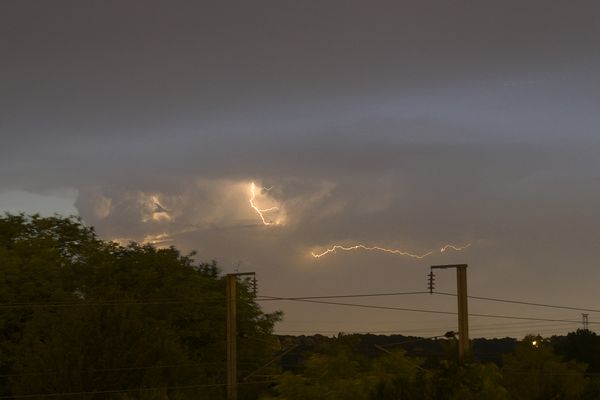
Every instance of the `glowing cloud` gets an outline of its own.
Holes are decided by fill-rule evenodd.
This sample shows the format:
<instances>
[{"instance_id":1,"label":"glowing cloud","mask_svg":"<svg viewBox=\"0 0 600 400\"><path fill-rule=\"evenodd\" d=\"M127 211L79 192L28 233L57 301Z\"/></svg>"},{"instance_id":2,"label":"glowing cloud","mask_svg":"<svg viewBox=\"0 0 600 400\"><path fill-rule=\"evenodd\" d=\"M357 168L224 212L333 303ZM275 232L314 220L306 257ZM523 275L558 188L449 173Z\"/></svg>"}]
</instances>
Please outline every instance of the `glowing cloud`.
<instances>
[{"instance_id":1,"label":"glowing cloud","mask_svg":"<svg viewBox=\"0 0 600 400\"><path fill-rule=\"evenodd\" d=\"M264 213L272 212L274 211L278 211L279 207L275 206L263 209L259 208L255 203L256 195L256 186L253 181L250 186L250 196L249 203L251 207L259 216L264 226L279 225L280 221L279 220L275 221L268 221L265 217ZM271 190L270 189L265 190Z\"/></svg>"},{"instance_id":2,"label":"glowing cloud","mask_svg":"<svg viewBox=\"0 0 600 400\"><path fill-rule=\"evenodd\" d=\"M158 196L152 194L150 202L151 201L150 207L152 207L151 218L156 221L171 221L171 216L169 215L169 211L162 206L159 201Z\"/></svg>"},{"instance_id":3,"label":"glowing cloud","mask_svg":"<svg viewBox=\"0 0 600 400\"><path fill-rule=\"evenodd\" d=\"M154 194L139 193L134 195L142 214L141 222L147 223L145 222L156 221L163 222L172 220L171 211L167 209L162 205L158 195Z\"/></svg>"},{"instance_id":4,"label":"glowing cloud","mask_svg":"<svg viewBox=\"0 0 600 400\"><path fill-rule=\"evenodd\" d=\"M142 243L145 244L151 244L159 247L165 245L165 243L171 242L173 240L171 235L165 232L165 233L156 234L152 235L147 235L143 238Z\"/></svg>"}]
</instances>

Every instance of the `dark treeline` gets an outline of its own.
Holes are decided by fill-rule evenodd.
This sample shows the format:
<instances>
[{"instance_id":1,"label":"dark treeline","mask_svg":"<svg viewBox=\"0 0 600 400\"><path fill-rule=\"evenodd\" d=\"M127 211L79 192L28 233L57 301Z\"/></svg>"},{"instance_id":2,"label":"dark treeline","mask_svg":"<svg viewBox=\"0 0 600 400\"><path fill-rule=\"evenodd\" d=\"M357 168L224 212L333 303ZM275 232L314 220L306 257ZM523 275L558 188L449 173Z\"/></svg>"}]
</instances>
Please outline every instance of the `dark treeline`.
<instances>
[{"instance_id":1,"label":"dark treeline","mask_svg":"<svg viewBox=\"0 0 600 400\"><path fill-rule=\"evenodd\" d=\"M398 334L386 335L364 334L351 334L358 341L354 351L368 357L377 357L388 351L401 350L411 357L421 357L428 363L434 363L441 359L451 359L456 357L457 352L455 340L448 338L427 338L412 336L406 336ZM295 351L283 356L282 360L285 368L295 370L302 365L303 355L311 353L329 345L335 338L321 335L299 336L282 335L278 337L282 342L291 343L295 346ZM493 362L501 366L503 356L514 351L518 342L515 338L506 337L493 339L477 338L471 341L473 359L479 362ZM551 341L559 341L561 337L552 337Z\"/></svg>"},{"instance_id":2,"label":"dark treeline","mask_svg":"<svg viewBox=\"0 0 600 400\"><path fill-rule=\"evenodd\" d=\"M174 248L162 249L131 243L128 247L101 240L76 218L6 215L0 218L0 399L18 398L143 399L225 399L226 374L225 281L216 263L197 263L193 255L182 255ZM545 338L531 336L523 339L474 339L472 357L463 363L457 363L455 338L430 339L398 335L274 336L272 327L281 317L280 313L265 314L257 304L250 284L241 280L238 295L238 375L240 399L335 400L456 399L600 399L600 339L594 332L579 330L562 337Z\"/></svg>"},{"instance_id":3,"label":"dark treeline","mask_svg":"<svg viewBox=\"0 0 600 400\"><path fill-rule=\"evenodd\" d=\"M336 337L314 336L283 336L279 338L292 350L282 357L283 374L272 398L295 399L309 398L330 399L559 399L600 399L600 337L588 330L578 330L567 335L548 338L531 335L519 340L511 338L495 339L473 339L471 357L464 363L457 363L457 343L454 338L434 339L397 335L341 334ZM320 392L332 395L315 396Z\"/></svg>"}]
</instances>

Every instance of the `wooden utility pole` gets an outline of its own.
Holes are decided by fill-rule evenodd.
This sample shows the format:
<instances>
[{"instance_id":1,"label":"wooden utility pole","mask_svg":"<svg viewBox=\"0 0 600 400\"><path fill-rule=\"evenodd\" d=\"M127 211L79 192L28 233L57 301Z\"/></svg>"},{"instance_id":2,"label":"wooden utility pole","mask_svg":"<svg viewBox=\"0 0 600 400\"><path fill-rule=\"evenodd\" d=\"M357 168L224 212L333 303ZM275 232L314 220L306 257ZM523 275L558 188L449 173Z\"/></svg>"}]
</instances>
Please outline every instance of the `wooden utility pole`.
<instances>
[{"instance_id":1,"label":"wooden utility pole","mask_svg":"<svg viewBox=\"0 0 600 400\"><path fill-rule=\"evenodd\" d=\"M466 270L468 264L454 264L452 265L443 265L431 266L431 270L436 269L440 269L455 268L457 271L457 289L458 311L459 354L459 361L463 361L468 355L470 351L469 340L468 317L467 275ZM433 271L431 271L429 277L429 288L431 293L433 293Z\"/></svg>"},{"instance_id":2,"label":"wooden utility pole","mask_svg":"<svg viewBox=\"0 0 600 400\"><path fill-rule=\"evenodd\" d=\"M468 316L467 278L467 273L466 271L467 265L457 265L457 288L458 310L458 320L459 342L459 360L463 361L469 352L469 339Z\"/></svg>"},{"instance_id":3,"label":"wooden utility pole","mask_svg":"<svg viewBox=\"0 0 600 400\"><path fill-rule=\"evenodd\" d=\"M250 275L255 276L255 272L248 272L246 273L234 273L226 275L226 290L227 312L227 331L226 335L227 347L227 400L237 400L237 324L237 282L238 276L246 276ZM254 277L254 291L256 296L256 280Z\"/></svg>"},{"instance_id":4,"label":"wooden utility pole","mask_svg":"<svg viewBox=\"0 0 600 400\"><path fill-rule=\"evenodd\" d=\"M236 337L237 336L236 329L237 315L236 311L237 306L236 302L237 292L237 278L236 274L228 274L226 277L227 313L227 400L237 400L237 361L236 346L237 342Z\"/></svg>"}]
</instances>

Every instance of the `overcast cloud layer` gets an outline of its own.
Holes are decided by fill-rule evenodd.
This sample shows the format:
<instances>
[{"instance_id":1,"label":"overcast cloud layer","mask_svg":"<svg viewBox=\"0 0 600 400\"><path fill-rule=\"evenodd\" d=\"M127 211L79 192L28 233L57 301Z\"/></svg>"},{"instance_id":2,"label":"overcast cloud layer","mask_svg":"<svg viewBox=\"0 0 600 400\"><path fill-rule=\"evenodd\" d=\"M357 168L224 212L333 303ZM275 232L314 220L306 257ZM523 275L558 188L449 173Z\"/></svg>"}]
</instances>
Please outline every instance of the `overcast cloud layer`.
<instances>
[{"instance_id":1,"label":"overcast cloud layer","mask_svg":"<svg viewBox=\"0 0 600 400\"><path fill-rule=\"evenodd\" d=\"M257 271L262 295L298 295L423 290L430 264L468 262L470 293L597 308L600 205L600 59L598 47L600 9L596 2L498 1L491 2L361 1L295 2L18 1L0 3L0 210L77 213L106 239L147 241L198 251L200 260L218 259L225 270ZM267 309L283 308L288 314L279 331L386 330L425 334L455 327L455 319L423 314L366 311L288 304L267 304ZM309 252L324 250L335 243L377 245L423 254L433 249L435 253L423 260L374 252L341 252L315 260ZM539 311L471 301L472 311L579 319L578 312ZM383 299L376 304L454 310L454 300L437 296ZM485 329L494 320L473 319L474 335L565 332L556 326ZM266 227L250 204L250 182L257 184L255 203L259 208L279 207L265 214L267 222L280 222ZM440 290L455 291L452 273L439 275ZM472 245L461 252L439 252L442 244Z\"/></svg>"}]
</instances>

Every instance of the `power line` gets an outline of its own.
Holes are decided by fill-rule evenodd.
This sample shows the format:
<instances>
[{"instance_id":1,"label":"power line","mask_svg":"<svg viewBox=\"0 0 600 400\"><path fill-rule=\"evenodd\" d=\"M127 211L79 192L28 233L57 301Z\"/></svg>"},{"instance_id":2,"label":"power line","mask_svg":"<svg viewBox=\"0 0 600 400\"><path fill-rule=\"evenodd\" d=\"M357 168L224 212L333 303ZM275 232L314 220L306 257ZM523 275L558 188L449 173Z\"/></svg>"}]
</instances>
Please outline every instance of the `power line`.
<instances>
[{"instance_id":1,"label":"power line","mask_svg":"<svg viewBox=\"0 0 600 400\"><path fill-rule=\"evenodd\" d=\"M200 363L196 363L174 364L150 366L142 366L144 367L136 366L126 367L91 369L88 370L84 369L70 369L71 372L75 371L79 372L88 371L94 373L108 372L129 371L141 370L156 369L182 368L185 367L197 367L205 365L218 365L223 364L220 362L204 362ZM34 372L22 374L0 374L0 377L20 377L33 376L56 375L61 373L58 371L47 371L43 372Z\"/></svg>"},{"instance_id":2,"label":"power line","mask_svg":"<svg viewBox=\"0 0 600 400\"><path fill-rule=\"evenodd\" d=\"M438 335L434 336L428 337L413 339L411 339L400 342L387 343L379 345L381 347L395 346L398 345L407 344L425 341L435 339L446 336L444 335Z\"/></svg>"},{"instance_id":3,"label":"power line","mask_svg":"<svg viewBox=\"0 0 600 400\"><path fill-rule=\"evenodd\" d=\"M407 331L401 329L391 330L364 330L342 329L336 330L280 330L274 333L277 335L284 333L306 333L319 334L323 333L330 334L344 333L353 334L382 334L387 333L396 334L404 336L403 333ZM442 331L437 329L425 329L421 330L414 330L417 332L428 332L430 331L435 332Z\"/></svg>"},{"instance_id":4,"label":"power line","mask_svg":"<svg viewBox=\"0 0 600 400\"><path fill-rule=\"evenodd\" d=\"M263 297L275 300L305 302L310 303L334 305L360 308L389 310L426 313L434 314L457 315L456 312L436 310L431 310L383 306L360 304L335 302L327 301L292 298L268 296L263 296ZM477 317L521 320L536 321L559 322L579 323L580 321L561 319L516 316L492 314L470 313L469 317ZM600 324L600 322L598 322L594 324Z\"/></svg>"},{"instance_id":5,"label":"power line","mask_svg":"<svg viewBox=\"0 0 600 400\"><path fill-rule=\"evenodd\" d=\"M536 370L518 369L513 369L503 368L502 372L510 374L525 375L533 375L556 376L577 376L581 375L588 376L600 376L600 373L588 372L580 372L576 371L572 372L556 372Z\"/></svg>"},{"instance_id":6,"label":"power line","mask_svg":"<svg viewBox=\"0 0 600 400\"><path fill-rule=\"evenodd\" d=\"M529 322L525 321L519 322L503 322L487 324L478 324L472 325L478 329L484 328L505 327L523 327L538 326L536 325L543 326L560 326L556 324L539 324L538 322L534 321ZM570 321L568 322L561 323L561 326L574 323Z\"/></svg>"},{"instance_id":7,"label":"power line","mask_svg":"<svg viewBox=\"0 0 600 400\"><path fill-rule=\"evenodd\" d=\"M179 304L188 304L212 302L225 302L225 297L205 297L207 298L187 299L175 299L177 298L166 299L134 300L117 300L113 301L109 300L103 301L90 301L68 302L28 303L0 303L0 309L33 308L57 308L68 307L91 306L111 306L134 305L156 305Z\"/></svg>"},{"instance_id":8,"label":"power line","mask_svg":"<svg viewBox=\"0 0 600 400\"><path fill-rule=\"evenodd\" d=\"M109 394L118 393L139 392L161 390L183 390L205 388L224 387L228 384L225 383L221 383L217 384L203 384L179 386L153 387L134 388L124 389L117 389L94 391L67 392L57 393L26 394L22 395L0 396L1 399L39 398L42 397L63 397L84 395L91 394ZM248 382L238 382L237 385L251 385L277 382L277 380L271 379L272 380L267 380Z\"/></svg>"},{"instance_id":9,"label":"power line","mask_svg":"<svg viewBox=\"0 0 600 400\"><path fill-rule=\"evenodd\" d=\"M255 376L257 372L261 371L265 368L272 364L279 359L280 359L286 355L291 352L299 346L300 345L296 344L277 355L270 360L268 362L257 368L246 376L243 380L243 381L247 381L251 376Z\"/></svg>"},{"instance_id":10,"label":"power line","mask_svg":"<svg viewBox=\"0 0 600 400\"><path fill-rule=\"evenodd\" d=\"M468 296L468 298L479 300L483 300L497 302L516 304L544 307L551 308L572 310L579 311L600 312L598 309L582 308L577 307L565 306L554 305L539 303L523 301L512 300L495 298L478 296ZM456 297L456 294L452 293L438 292L433 293L436 294L448 296L452 296Z\"/></svg>"},{"instance_id":11,"label":"power line","mask_svg":"<svg viewBox=\"0 0 600 400\"><path fill-rule=\"evenodd\" d=\"M519 321L517 322L507 322L487 323L479 323L474 325L477 329L499 327L525 327L532 326L532 324L539 325L539 322L535 321ZM451 327L447 325L442 327L436 326L428 326L421 328L401 329L407 332L416 332L426 330L446 330L455 329L455 326ZM314 321L293 321L286 320L285 324L308 324L313 325ZM337 324L351 324L357 322L354 320L352 321L342 321L334 322ZM398 322L390 323L388 319L385 324L388 325L397 326ZM562 323L563 327L566 324L571 324L575 323L570 321ZM556 324L545 324L542 326L559 326ZM331 320L326 322L331 326ZM376 325L380 325L382 323L375 323Z\"/></svg>"},{"instance_id":12,"label":"power line","mask_svg":"<svg viewBox=\"0 0 600 400\"><path fill-rule=\"evenodd\" d=\"M330 329L300 330L278 330L273 334L277 335L289 333L328 334L344 333L359 334L395 334L405 336L411 336L404 334L412 332L446 332L457 328L455 327L446 326L437 328L433 327L429 328L405 329L401 328L396 329L378 330L337 329L337 330ZM501 324L491 324L475 325L469 330L476 331L496 331L500 330L519 331L544 328L545 330L555 328L565 328L571 325L578 324L578 322L567 322L547 324L541 324L537 321L531 321L529 322L521 322Z\"/></svg>"},{"instance_id":13,"label":"power line","mask_svg":"<svg viewBox=\"0 0 600 400\"><path fill-rule=\"evenodd\" d=\"M211 297L181 299L183 298L171 298L116 300L82 301L54 302L41 303L37 302L9 303L0 303L0 309L31 308L53 308L87 306L112 306L135 305L154 305L187 304L211 302L224 302L226 298L219 296L213 296ZM393 292L371 293L331 295L309 296L285 297L267 296L263 295L253 300L258 302L263 301L279 301L283 300L296 301L327 299L379 297L428 294L429 291L413 291L409 292ZM555 305L524 301L495 298L479 296L467 296L472 299L534 306L569 310L593 312L600 312L600 309ZM436 294L455 297L456 293L434 292Z\"/></svg>"},{"instance_id":14,"label":"power line","mask_svg":"<svg viewBox=\"0 0 600 400\"><path fill-rule=\"evenodd\" d=\"M211 362L189 363L169 364L149 366L130 366L110 368L72 369L68 370L72 372L83 372L100 373L109 372L132 371L156 369L184 368L189 367L197 367L211 365L220 365L224 364L220 361L209 361ZM0 374L0 377L18 377L39 376L56 375L62 373L59 371L52 371L48 370L46 371L42 371L19 374ZM239 364L256 366L256 362L241 362Z\"/></svg>"},{"instance_id":15,"label":"power line","mask_svg":"<svg viewBox=\"0 0 600 400\"><path fill-rule=\"evenodd\" d=\"M302 300L325 299L350 298L371 297L397 296L404 295L410 295L429 294L429 291L414 291L412 292L393 292L383 293L361 294L330 295L318 296L312 296L290 297L285 297L286 300ZM257 301L270 301L284 299L282 298L277 298L269 296L258 296Z\"/></svg>"},{"instance_id":16,"label":"power line","mask_svg":"<svg viewBox=\"0 0 600 400\"><path fill-rule=\"evenodd\" d=\"M440 314L455 315L458 313L449 311L431 310L427 310L407 308L394 307L388 306L381 306L360 304L350 303L346 303L327 301L316 300L301 298L274 297L272 296L262 296L271 300L292 301L301 302L333 305L372 309L377 309L392 310L401 311L418 312Z\"/></svg>"},{"instance_id":17,"label":"power line","mask_svg":"<svg viewBox=\"0 0 600 400\"><path fill-rule=\"evenodd\" d=\"M257 301L269 301L286 299L287 300L311 300L326 299L349 298L374 297L381 297L407 295L430 294L430 291L413 291L411 292L386 292L378 293L356 294L331 295L311 296L282 297L264 296L258 296ZM479 296L468 296L468 298L479 300L483 300L507 303L527 305L560 309L572 310L579 311L600 312L600 309L555 305L540 303L516 300L503 299ZM433 294L437 294L456 297L456 293L437 292L433 292Z\"/></svg>"},{"instance_id":18,"label":"power line","mask_svg":"<svg viewBox=\"0 0 600 400\"><path fill-rule=\"evenodd\" d=\"M483 331L491 331L506 330L523 331L537 329L547 330L552 329L572 329L574 325L579 325L575 322L560 322L544 324L545 323L538 323L535 321L533 321L528 324L520 325L507 324L505 325L476 325L472 330Z\"/></svg>"}]
</instances>

